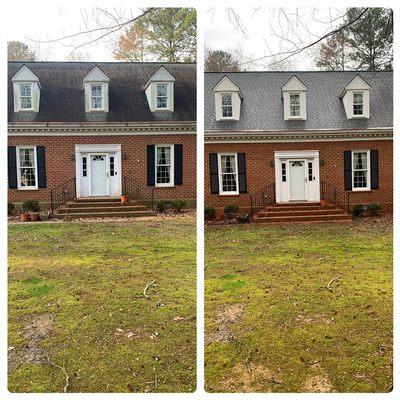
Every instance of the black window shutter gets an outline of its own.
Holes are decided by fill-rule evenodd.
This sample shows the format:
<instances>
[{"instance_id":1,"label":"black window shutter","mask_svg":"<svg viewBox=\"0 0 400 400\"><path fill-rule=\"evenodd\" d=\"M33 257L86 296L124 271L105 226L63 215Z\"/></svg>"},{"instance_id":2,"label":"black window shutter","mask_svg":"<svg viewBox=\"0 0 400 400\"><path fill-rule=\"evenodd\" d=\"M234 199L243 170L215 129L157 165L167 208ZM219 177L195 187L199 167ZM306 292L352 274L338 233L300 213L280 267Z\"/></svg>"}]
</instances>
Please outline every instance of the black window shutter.
<instances>
[{"instance_id":1,"label":"black window shutter","mask_svg":"<svg viewBox=\"0 0 400 400\"><path fill-rule=\"evenodd\" d=\"M378 175L378 150L371 150L370 153L370 158L371 178L371 189L377 189L379 188Z\"/></svg>"},{"instance_id":2,"label":"black window shutter","mask_svg":"<svg viewBox=\"0 0 400 400\"><path fill-rule=\"evenodd\" d=\"M211 190L212 195L213 194L219 194L219 187L218 166L218 158L217 153L210 153L209 157L210 169Z\"/></svg>"},{"instance_id":3,"label":"black window shutter","mask_svg":"<svg viewBox=\"0 0 400 400\"><path fill-rule=\"evenodd\" d=\"M16 189L17 187L17 174L16 153L16 147L14 146L8 146L8 185L10 189Z\"/></svg>"},{"instance_id":4,"label":"black window shutter","mask_svg":"<svg viewBox=\"0 0 400 400\"><path fill-rule=\"evenodd\" d=\"M150 186L155 186L155 145L147 145L147 185Z\"/></svg>"},{"instance_id":5,"label":"black window shutter","mask_svg":"<svg viewBox=\"0 0 400 400\"><path fill-rule=\"evenodd\" d=\"M37 146L36 150L37 152L37 161L38 181L38 188L46 188L46 170L45 151L45 147L43 146Z\"/></svg>"},{"instance_id":6,"label":"black window shutter","mask_svg":"<svg viewBox=\"0 0 400 400\"><path fill-rule=\"evenodd\" d=\"M177 185L182 185L183 177L183 148L182 144L175 144L174 147L174 184Z\"/></svg>"},{"instance_id":7,"label":"black window shutter","mask_svg":"<svg viewBox=\"0 0 400 400\"><path fill-rule=\"evenodd\" d=\"M352 190L352 156L351 151L344 151L344 182L345 190Z\"/></svg>"},{"instance_id":8,"label":"black window shutter","mask_svg":"<svg viewBox=\"0 0 400 400\"><path fill-rule=\"evenodd\" d=\"M238 165L239 185L239 193L247 193L246 172L246 160L245 153L238 153L237 155Z\"/></svg>"}]
</instances>

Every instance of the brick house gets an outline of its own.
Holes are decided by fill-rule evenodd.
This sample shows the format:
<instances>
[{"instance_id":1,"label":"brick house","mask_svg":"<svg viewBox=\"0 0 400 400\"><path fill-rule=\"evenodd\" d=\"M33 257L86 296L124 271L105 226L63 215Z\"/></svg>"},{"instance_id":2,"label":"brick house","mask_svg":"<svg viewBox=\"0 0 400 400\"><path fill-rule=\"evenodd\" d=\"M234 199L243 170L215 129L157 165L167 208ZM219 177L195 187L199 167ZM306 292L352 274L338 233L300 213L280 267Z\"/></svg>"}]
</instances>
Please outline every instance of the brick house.
<instances>
[{"instance_id":1,"label":"brick house","mask_svg":"<svg viewBox=\"0 0 400 400\"><path fill-rule=\"evenodd\" d=\"M385 211L391 212L393 197L392 166L393 124L393 72L351 72L310 71L306 72L259 72L205 73L205 205L220 208L233 204L251 212L257 217L288 216L304 214L305 209L317 219L317 214L347 214L357 204L379 203ZM331 206L331 213L321 210L321 201ZM275 211L279 212L272 215L265 210Z\"/></svg>"},{"instance_id":2,"label":"brick house","mask_svg":"<svg viewBox=\"0 0 400 400\"><path fill-rule=\"evenodd\" d=\"M122 193L148 201L152 199L183 199L195 202L196 192L196 64L94 62L10 62L8 69L8 165L9 201L20 203L27 199L38 199L45 208L58 207L68 200L94 198L118 198Z\"/></svg>"}]
</instances>

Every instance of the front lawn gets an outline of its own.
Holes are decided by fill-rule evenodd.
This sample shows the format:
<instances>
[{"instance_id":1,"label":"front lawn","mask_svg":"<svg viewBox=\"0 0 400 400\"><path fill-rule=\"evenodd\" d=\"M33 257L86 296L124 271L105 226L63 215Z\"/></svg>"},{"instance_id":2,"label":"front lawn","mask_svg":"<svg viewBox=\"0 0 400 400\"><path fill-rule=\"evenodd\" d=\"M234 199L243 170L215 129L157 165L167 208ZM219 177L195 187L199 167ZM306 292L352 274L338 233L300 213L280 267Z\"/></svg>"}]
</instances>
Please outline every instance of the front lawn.
<instances>
[{"instance_id":1,"label":"front lawn","mask_svg":"<svg viewBox=\"0 0 400 400\"><path fill-rule=\"evenodd\" d=\"M349 225L335 224L270 226L261 225L208 228L206 234L206 384L208 392L386 392L392 389L392 226L391 221L369 219Z\"/></svg>"},{"instance_id":2,"label":"front lawn","mask_svg":"<svg viewBox=\"0 0 400 400\"><path fill-rule=\"evenodd\" d=\"M13 392L61 392L67 384L67 392L189 392L195 390L196 310L195 278L196 274L195 249L195 218L171 220L28 224L9 225L9 390Z\"/></svg>"}]
</instances>

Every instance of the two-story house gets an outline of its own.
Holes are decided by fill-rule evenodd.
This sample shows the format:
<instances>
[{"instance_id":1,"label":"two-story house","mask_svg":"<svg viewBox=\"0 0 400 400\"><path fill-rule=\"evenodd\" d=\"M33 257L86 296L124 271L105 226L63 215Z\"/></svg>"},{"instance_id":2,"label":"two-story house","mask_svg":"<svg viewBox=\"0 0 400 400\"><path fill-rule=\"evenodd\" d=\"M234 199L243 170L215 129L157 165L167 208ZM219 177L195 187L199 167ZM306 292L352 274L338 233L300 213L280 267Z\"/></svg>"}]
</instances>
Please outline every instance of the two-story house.
<instances>
[{"instance_id":1,"label":"two-story house","mask_svg":"<svg viewBox=\"0 0 400 400\"><path fill-rule=\"evenodd\" d=\"M92 201L99 199L118 199L123 193L147 201L158 199L185 199L194 203L196 194L196 64L175 63L65 62L10 62L8 70L8 169L9 201L20 203L27 199L38 199L44 208L56 208L73 199Z\"/></svg>"},{"instance_id":2,"label":"two-story house","mask_svg":"<svg viewBox=\"0 0 400 400\"><path fill-rule=\"evenodd\" d=\"M393 72L345 72L257 72L205 73L205 204L219 208L233 204L251 212L259 220L268 221L338 219L346 219L355 204L380 204L385 211L391 211L393 198L392 166L393 124Z\"/></svg>"}]
</instances>

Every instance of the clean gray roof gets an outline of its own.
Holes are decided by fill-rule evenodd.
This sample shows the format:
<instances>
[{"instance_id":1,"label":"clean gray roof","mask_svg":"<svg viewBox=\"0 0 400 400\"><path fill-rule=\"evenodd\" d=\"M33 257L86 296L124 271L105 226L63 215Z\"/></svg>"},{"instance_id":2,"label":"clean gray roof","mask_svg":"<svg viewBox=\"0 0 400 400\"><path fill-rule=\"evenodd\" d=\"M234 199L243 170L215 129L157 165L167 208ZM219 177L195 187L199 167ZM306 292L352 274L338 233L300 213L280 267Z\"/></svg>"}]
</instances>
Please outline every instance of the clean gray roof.
<instances>
[{"instance_id":1,"label":"clean gray roof","mask_svg":"<svg viewBox=\"0 0 400 400\"><path fill-rule=\"evenodd\" d=\"M10 123L23 122L131 122L196 121L196 64L174 63L88 62L8 62L8 119ZM30 111L14 113L13 87L11 79L24 64L39 78L42 87L39 112L35 113ZM175 78L174 93L174 112L166 111L150 111L143 87L154 73L159 69L163 65ZM84 103L83 79L97 65L109 78L109 113L95 112L86 113Z\"/></svg>"},{"instance_id":2,"label":"clean gray roof","mask_svg":"<svg viewBox=\"0 0 400 400\"><path fill-rule=\"evenodd\" d=\"M294 72L245 72L205 73L205 130L280 130L284 131L322 129L361 129L393 126L393 72L318 71L302 72L292 71ZM243 96L240 121L215 121L215 97L212 89L225 74L240 88ZM341 93L358 73L371 87L370 92L370 119L347 119L342 101L340 97ZM284 121L283 106L281 87L294 75L299 78L307 87L307 121Z\"/></svg>"}]
</instances>

